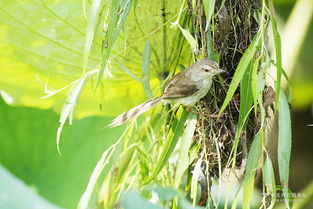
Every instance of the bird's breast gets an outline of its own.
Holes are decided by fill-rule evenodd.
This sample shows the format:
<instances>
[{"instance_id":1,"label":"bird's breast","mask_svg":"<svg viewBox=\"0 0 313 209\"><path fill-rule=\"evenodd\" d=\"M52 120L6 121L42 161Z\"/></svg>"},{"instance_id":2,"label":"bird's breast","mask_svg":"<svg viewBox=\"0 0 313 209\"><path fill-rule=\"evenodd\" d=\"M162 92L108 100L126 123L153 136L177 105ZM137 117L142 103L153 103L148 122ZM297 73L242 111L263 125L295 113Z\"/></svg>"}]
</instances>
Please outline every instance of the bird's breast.
<instances>
[{"instance_id":1,"label":"bird's breast","mask_svg":"<svg viewBox=\"0 0 313 209\"><path fill-rule=\"evenodd\" d=\"M176 99L175 98L175 102L179 103L185 106L191 106L195 105L198 101L206 95L211 86L212 82L212 80L198 80L197 83L198 91L197 91L193 94L187 97Z\"/></svg>"},{"instance_id":2,"label":"bird's breast","mask_svg":"<svg viewBox=\"0 0 313 209\"><path fill-rule=\"evenodd\" d=\"M198 87L199 91L197 92L196 92L198 99L199 97L198 101L206 95L211 86L212 82L212 80L202 80L198 82Z\"/></svg>"}]
</instances>

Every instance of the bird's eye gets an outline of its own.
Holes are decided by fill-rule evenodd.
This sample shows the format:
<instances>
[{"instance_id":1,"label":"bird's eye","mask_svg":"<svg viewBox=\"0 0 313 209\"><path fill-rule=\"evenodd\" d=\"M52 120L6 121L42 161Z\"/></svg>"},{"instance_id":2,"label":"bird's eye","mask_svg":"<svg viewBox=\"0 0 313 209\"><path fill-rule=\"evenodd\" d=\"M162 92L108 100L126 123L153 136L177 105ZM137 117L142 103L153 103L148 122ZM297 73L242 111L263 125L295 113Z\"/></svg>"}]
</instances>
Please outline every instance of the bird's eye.
<instances>
[{"instance_id":1,"label":"bird's eye","mask_svg":"<svg viewBox=\"0 0 313 209\"><path fill-rule=\"evenodd\" d=\"M205 73L206 71L207 73L211 71L207 69L205 69Z\"/></svg>"}]
</instances>

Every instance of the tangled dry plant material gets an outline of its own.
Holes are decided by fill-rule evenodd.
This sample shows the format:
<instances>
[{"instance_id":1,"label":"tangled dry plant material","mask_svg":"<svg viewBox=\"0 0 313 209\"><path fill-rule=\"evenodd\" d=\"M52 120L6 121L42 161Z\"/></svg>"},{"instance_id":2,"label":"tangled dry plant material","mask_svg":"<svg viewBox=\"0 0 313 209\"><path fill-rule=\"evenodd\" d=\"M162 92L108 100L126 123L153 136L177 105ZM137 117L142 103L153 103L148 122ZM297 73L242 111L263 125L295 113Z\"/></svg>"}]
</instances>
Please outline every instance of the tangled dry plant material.
<instances>
[{"instance_id":1,"label":"tangled dry plant material","mask_svg":"<svg viewBox=\"0 0 313 209\"><path fill-rule=\"evenodd\" d=\"M243 54L250 44L259 27L258 23L253 14L257 11L261 11L261 3L257 0L237 1L239 0L232 0L228 1L216 1L214 12L217 14L212 17L212 31L204 31L206 22L203 7L197 10L197 14L189 8L189 13L192 17L193 28L196 28L195 36L200 37L198 41L200 46L204 47L207 42L207 32L213 40L213 48L219 54L220 68L228 70L228 74L222 75L222 79L216 82L214 87L210 94L199 102L197 107L200 112L211 114L218 111L222 105L234 73ZM219 166L219 160L223 171L231 167L230 160L239 117L240 101L240 89L238 87L231 101L220 118L207 118L203 116L198 117L196 129L193 139L201 144L200 153L205 152L202 169L204 175L218 178L220 177ZM252 141L256 133L260 129L259 115L250 114L246 128L241 134L237 151L236 164L237 176L240 180L244 172L247 155ZM275 97L275 91L268 86L263 94L264 96L264 106L270 110L272 110ZM224 173L222 178L227 178L227 174Z\"/></svg>"}]
</instances>

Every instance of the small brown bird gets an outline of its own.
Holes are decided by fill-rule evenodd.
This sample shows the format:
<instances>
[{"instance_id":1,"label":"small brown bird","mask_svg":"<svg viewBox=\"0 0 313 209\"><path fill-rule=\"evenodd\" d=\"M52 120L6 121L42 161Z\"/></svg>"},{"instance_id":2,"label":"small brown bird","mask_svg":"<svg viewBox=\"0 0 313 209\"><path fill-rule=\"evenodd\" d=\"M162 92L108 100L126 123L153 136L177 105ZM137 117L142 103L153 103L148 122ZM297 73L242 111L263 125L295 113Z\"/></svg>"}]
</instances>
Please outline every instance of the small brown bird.
<instances>
[{"instance_id":1,"label":"small brown bird","mask_svg":"<svg viewBox=\"0 0 313 209\"><path fill-rule=\"evenodd\" d=\"M143 103L123 113L113 120L109 126L112 127L119 126L128 121L140 115L145 112L154 107L161 102L166 103L173 101L187 107L192 107L202 98L206 95L210 88L212 83L212 79L214 75L225 72L224 70L219 69L217 63L211 60L203 59L196 62L192 65L186 69L180 72L172 78L166 86L162 95L154 98Z\"/></svg>"}]
</instances>

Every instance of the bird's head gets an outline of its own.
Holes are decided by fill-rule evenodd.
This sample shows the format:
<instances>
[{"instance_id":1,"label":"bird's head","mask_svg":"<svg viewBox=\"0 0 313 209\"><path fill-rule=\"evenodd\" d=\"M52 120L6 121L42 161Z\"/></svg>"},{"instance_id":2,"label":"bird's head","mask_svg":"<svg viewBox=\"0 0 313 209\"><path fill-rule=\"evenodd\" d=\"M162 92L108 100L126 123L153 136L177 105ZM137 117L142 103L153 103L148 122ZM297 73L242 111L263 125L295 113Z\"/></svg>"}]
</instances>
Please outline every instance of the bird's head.
<instances>
[{"instance_id":1,"label":"bird's head","mask_svg":"<svg viewBox=\"0 0 313 209\"><path fill-rule=\"evenodd\" d=\"M205 58L200 60L195 63L194 64L194 69L198 71L198 76L200 76L206 78L211 78L215 75L222 73L226 73L226 71L219 68L218 64L214 61L207 59L206 60Z\"/></svg>"}]
</instances>

